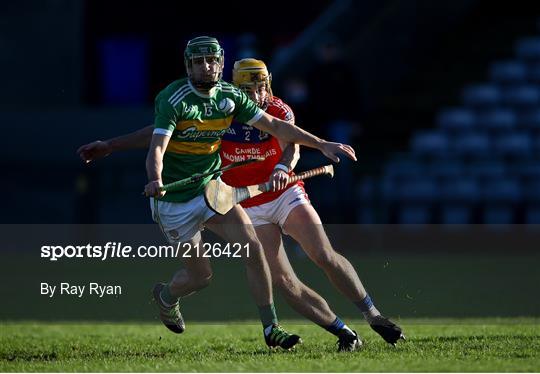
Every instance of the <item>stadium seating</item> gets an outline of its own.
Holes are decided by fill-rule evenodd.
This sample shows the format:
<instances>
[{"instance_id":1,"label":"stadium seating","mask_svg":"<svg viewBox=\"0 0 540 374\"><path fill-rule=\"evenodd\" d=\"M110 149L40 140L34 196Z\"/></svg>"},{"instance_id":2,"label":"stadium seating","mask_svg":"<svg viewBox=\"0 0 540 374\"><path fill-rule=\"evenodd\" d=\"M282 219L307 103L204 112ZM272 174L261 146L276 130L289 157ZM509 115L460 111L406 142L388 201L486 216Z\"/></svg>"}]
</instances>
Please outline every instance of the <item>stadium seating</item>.
<instances>
[{"instance_id":1,"label":"stadium seating","mask_svg":"<svg viewBox=\"0 0 540 374\"><path fill-rule=\"evenodd\" d=\"M450 157L449 158L439 159L434 159L428 163L426 168L427 174L439 180L450 180L459 179L464 173L465 164L459 159Z\"/></svg>"},{"instance_id":2,"label":"stadium seating","mask_svg":"<svg viewBox=\"0 0 540 374\"><path fill-rule=\"evenodd\" d=\"M476 108L491 108L496 106L500 104L502 100L502 95L501 90L498 85L492 84L477 84L466 87L463 92L463 99L464 103L467 107Z\"/></svg>"},{"instance_id":3,"label":"stadium seating","mask_svg":"<svg viewBox=\"0 0 540 374\"><path fill-rule=\"evenodd\" d=\"M540 62L536 62L538 63L529 64L527 71L527 78L531 83L535 83L536 84L540 83Z\"/></svg>"},{"instance_id":4,"label":"stadium seating","mask_svg":"<svg viewBox=\"0 0 540 374\"><path fill-rule=\"evenodd\" d=\"M521 200L521 187L517 180L511 179L494 179L483 184L481 196L484 205L483 222L487 224L510 224L514 222L516 209L515 208L516 204Z\"/></svg>"},{"instance_id":5,"label":"stadium seating","mask_svg":"<svg viewBox=\"0 0 540 374\"><path fill-rule=\"evenodd\" d=\"M528 73L525 63L518 61L499 61L492 64L489 73L491 80L498 83L503 84L521 83L527 79Z\"/></svg>"},{"instance_id":6,"label":"stadium seating","mask_svg":"<svg viewBox=\"0 0 540 374\"><path fill-rule=\"evenodd\" d=\"M533 62L540 61L540 37L529 37L519 40L516 44L515 50L517 57L527 62Z\"/></svg>"},{"instance_id":7,"label":"stadium seating","mask_svg":"<svg viewBox=\"0 0 540 374\"><path fill-rule=\"evenodd\" d=\"M437 123L438 127L442 129L450 132L454 132L467 131L474 129L476 125L476 120L474 112L472 110L465 108L448 108L443 110L438 114L437 119Z\"/></svg>"},{"instance_id":8,"label":"stadium seating","mask_svg":"<svg viewBox=\"0 0 540 374\"><path fill-rule=\"evenodd\" d=\"M526 37L515 43L515 58L493 62L488 68L488 82L465 85L462 94L462 106L441 108L435 118L435 128L419 130L411 135L409 152L395 156L385 165L381 179L381 192L382 205L387 210L390 221L405 224L433 223L453 224L481 223L498 225L524 222L530 224L540 224L540 37ZM368 196L364 193L360 200L368 200L374 210L374 194ZM376 189L377 183L372 180L370 187Z\"/></svg>"},{"instance_id":9,"label":"stadium seating","mask_svg":"<svg viewBox=\"0 0 540 374\"><path fill-rule=\"evenodd\" d=\"M443 132L439 131L426 131L424 132L420 132L414 135L412 139L411 144L412 152L420 156L432 156L430 157L446 155L449 152L450 142L447 134Z\"/></svg>"},{"instance_id":10,"label":"stadium seating","mask_svg":"<svg viewBox=\"0 0 540 374\"><path fill-rule=\"evenodd\" d=\"M465 133L459 134L455 136L453 144L453 150L458 156L465 157L481 157L490 154L491 150L491 142L490 138L486 132L478 132Z\"/></svg>"},{"instance_id":11,"label":"stadium seating","mask_svg":"<svg viewBox=\"0 0 540 374\"><path fill-rule=\"evenodd\" d=\"M523 132L513 132L515 133L501 135L494 139L493 144L493 148L494 152L498 155L502 155L510 157L529 157L532 155L533 147L533 140L531 136L527 133Z\"/></svg>"},{"instance_id":12,"label":"stadium seating","mask_svg":"<svg viewBox=\"0 0 540 374\"><path fill-rule=\"evenodd\" d=\"M385 176L394 179L404 179L421 176L424 172L424 166L415 159L403 158L405 159L399 159L393 160L386 164L384 172Z\"/></svg>"},{"instance_id":13,"label":"stadium seating","mask_svg":"<svg viewBox=\"0 0 540 374\"><path fill-rule=\"evenodd\" d=\"M526 224L533 224L537 225L540 224L540 176L537 176L536 179L532 179L524 184L524 195L526 203L525 220Z\"/></svg>"},{"instance_id":14,"label":"stadium seating","mask_svg":"<svg viewBox=\"0 0 540 374\"><path fill-rule=\"evenodd\" d=\"M523 84L505 88L502 94L502 102L506 105L512 106L520 109L524 109L538 106L540 103L540 89L537 85L529 84Z\"/></svg>"},{"instance_id":15,"label":"stadium seating","mask_svg":"<svg viewBox=\"0 0 540 374\"><path fill-rule=\"evenodd\" d=\"M504 108L496 108L491 110L482 112L477 115L477 122L479 127L488 131L510 131L514 129L517 125L517 117L514 111L510 109Z\"/></svg>"},{"instance_id":16,"label":"stadium seating","mask_svg":"<svg viewBox=\"0 0 540 374\"><path fill-rule=\"evenodd\" d=\"M519 127L525 130L540 131L540 108L536 108L526 111L522 111L518 118L518 127Z\"/></svg>"},{"instance_id":17,"label":"stadium seating","mask_svg":"<svg viewBox=\"0 0 540 374\"><path fill-rule=\"evenodd\" d=\"M490 159L491 160L482 160L472 161L466 164L464 168L464 174L469 177L476 178L481 181L488 179L500 178L503 179L506 174L506 165L502 161Z\"/></svg>"},{"instance_id":18,"label":"stadium seating","mask_svg":"<svg viewBox=\"0 0 540 374\"><path fill-rule=\"evenodd\" d=\"M478 181L474 178L464 177L459 178L449 178L441 184L441 213L440 220L442 224L465 224L473 222L473 215L475 204L479 199L480 195L480 189Z\"/></svg>"}]
</instances>

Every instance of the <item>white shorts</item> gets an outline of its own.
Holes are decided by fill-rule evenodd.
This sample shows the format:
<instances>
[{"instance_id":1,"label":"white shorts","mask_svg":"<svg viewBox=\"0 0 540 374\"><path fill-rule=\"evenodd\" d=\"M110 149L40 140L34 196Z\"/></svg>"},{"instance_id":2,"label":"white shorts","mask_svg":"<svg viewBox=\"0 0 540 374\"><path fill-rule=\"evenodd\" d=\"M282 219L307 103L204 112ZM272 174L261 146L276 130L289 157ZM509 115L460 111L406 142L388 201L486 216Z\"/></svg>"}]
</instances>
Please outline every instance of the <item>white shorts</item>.
<instances>
[{"instance_id":1,"label":"white shorts","mask_svg":"<svg viewBox=\"0 0 540 374\"><path fill-rule=\"evenodd\" d=\"M216 213L206 206L204 195L200 195L184 203L179 203L156 200L152 198L150 200L153 220L158 223L169 243L174 244L192 240L198 243L201 239L201 232L204 228L203 224Z\"/></svg>"},{"instance_id":2,"label":"white shorts","mask_svg":"<svg viewBox=\"0 0 540 374\"><path fill-rule=\"evenodd\" d=\"M297 185L295 185L287 190L276 199L266 203L244 209L250 218L254 226L258 226L266 224L276 224L282 227L291 211L297 206L305 204L310 204L307 194L303 188Z\"/></svg>"}]
</instances>

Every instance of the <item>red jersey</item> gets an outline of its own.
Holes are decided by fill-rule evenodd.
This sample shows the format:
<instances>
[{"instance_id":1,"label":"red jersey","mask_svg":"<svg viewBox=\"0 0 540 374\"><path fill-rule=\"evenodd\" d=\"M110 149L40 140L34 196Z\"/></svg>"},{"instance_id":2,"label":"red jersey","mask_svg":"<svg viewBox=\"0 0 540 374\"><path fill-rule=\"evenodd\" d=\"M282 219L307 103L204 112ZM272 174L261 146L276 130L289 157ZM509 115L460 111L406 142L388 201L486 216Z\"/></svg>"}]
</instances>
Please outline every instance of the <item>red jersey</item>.
<instances>
[{"instance_id":1,"label":"red jersey","mask_svg":"<svg viewBox=\"0 0 540 374\"><path fill-rule=\"evenodd\" d=\"M277 139L269 134L248 125L233 122L222 139L220 154L223 166L236 162L257 157L265 157L264 161L259 162L227 171L220 178L227 184L236 187L240 187L268 182L275 166L282 157L282 150ZM294 123L294 115L290 107L274 95L268 105L266 112L275 117L289 122ZM246 208L263 204L271 201L277 198L289 188L295 185L303 186L303 181L288 185L284 190L264 193L242 202L241 206Z\"/></svg>"}]
</instances>

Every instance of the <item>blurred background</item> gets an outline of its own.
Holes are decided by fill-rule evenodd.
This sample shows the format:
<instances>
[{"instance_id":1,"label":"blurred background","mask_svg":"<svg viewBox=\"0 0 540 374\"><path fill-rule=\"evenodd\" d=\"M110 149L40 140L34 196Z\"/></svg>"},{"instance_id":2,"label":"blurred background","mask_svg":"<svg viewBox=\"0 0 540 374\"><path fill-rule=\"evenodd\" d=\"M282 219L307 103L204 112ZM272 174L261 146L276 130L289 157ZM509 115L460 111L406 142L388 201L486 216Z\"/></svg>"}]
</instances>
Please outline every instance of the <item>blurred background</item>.
<instances>
[{"instance_id":1,"label":"blurred background","mask_svg":"<svg viewBox=\"0 0 540 374\"><path fill-rule=\"evenodd\" d=\"M233 61L249 56L265 60L273 74L273 91L294 109L298 125L325 138L354 145L359 159L357 163L344 161L337 166L335 179L315 178L306 182L306 190L325 223L331 242L351 260L381 309L394 316L540 316L540 300L534 296L539 283L538 262L540 205L540 3L469 0L436 1L388 0L287 1L201 3L180 1L24 0L0 6L0 127L3 141L0 153L2 205L0 212L2 300L11 300L0 319L132 318L149 321L155 310L146 304L148 288L157 279L165 280L178 266L177 259L153 262L49 262L38 257L39 246L63 241L79 243L75 233L113 230L112 240L127 242L135 236L162 243L158 227L151 223L148 201L139 194L146 182L144 150L119 153L85 166L75 153L80 145L130 132L153 123L153 97L168 84L185 75L182 54L187 40L200 35L216 36L225 49L226 62L224 78L230 80ZM224 302L234 306L227 319L255 317L240 262L216 261L215 279L222 279L201 293L201 303L186 303L188 318L213 320ZM60 299L53 301L39 295L39 282L79 281L122 282L128 294L107 301ZM296 244L286 239L285 245L299 274L345 316L359 317L355 308L332 288L323 273L310 261ZM317 152L303 149L298 171L329 162ZM299 318L278 300L283 316ZM102 227L57 224L108 224ZM110 224L127 224L121 233Z\"/></svg>"},{"instance_id":2,"label":"blurred background","mask_svg":"<svg viewBox=\"0 0 540 374\"><path fill-rule=\"evenodd\" d=\"M335 180L313 179L306 186L325 223L438 223L449 224L488 223L493 224L540 223L540 4L536 2L504 2L461 0L440 2L403 0L313 1L307 6L279 0L254 6L252 2L219 3L209 6L175 1L27 0L2 5L0 17L1 77L0 124L4 141L0 150L5 201L0 216L1 223L150 223L147 201L138 195L145 183L144 151L125 152L85 167L74 153L81 144L130 132L153 122L153 98L166 84L185 75L181 53L188 39L205 33L217 37L226 50L225 80L230 79L232 63L249 55L266 61L272 72L274 93L286 101L296 113L297 124L327 139L354 144L360 162L338 164ZM299 170L325 163L323 156L305 149Z\"/></svg>"}]
</instances>

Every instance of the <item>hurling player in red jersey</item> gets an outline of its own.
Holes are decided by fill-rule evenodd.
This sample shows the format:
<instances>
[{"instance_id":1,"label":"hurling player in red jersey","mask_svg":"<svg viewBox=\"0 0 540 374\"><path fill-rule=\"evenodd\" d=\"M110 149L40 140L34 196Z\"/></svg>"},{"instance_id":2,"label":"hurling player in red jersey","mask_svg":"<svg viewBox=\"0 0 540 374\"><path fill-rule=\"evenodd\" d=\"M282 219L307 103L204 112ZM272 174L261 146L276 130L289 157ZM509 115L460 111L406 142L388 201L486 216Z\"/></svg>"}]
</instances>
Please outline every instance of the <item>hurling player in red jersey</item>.
<instances>
[{"instance_id":1,"label":"hurling player in red jersey","mask_svg":"<svg viewBox=\"0 0 540 374\"><path fill-rule=\"evenodd\" d=\"M299 280L291 266L283 246L281 230L296 240L307 254L326 274L333 285L359 308L370 325L387 343L394 344L403 336L401 328L379 313L368 295L355 270L348 260L333 249L317 213L309 201L302 182L287 184L299 157L299 146L294 144L283 144L276 138L248 125L233 123L223 138L220 152L223 165L255 157L265 157L264 161L227 171L221 177L225 183L237 187L263 183L269 181L273 184L273 190L245 201L241 203L254 225L269 265L273 283L280 291L290 306L302 315L321 326L338 337L338 350L343 351L354 351L363 344L357 334L343 323L330 308L327 302L318 294ZM235 63L233 71L233 84L243 89L260 107L273 116L294 123L294 114L287 104L271 93L271 76L262 60L244 59ZM119 150L147 147L153 130L152 125L132 133L102 142L98 141L80 147L78 153L84 161L89 162Z\"/></svg>"},{"instance_id":2,"label":"hurling player in red jersey","mask_svg":"<svg viewBox=\"0 0 540 374\"><path fill-rule=\"evenodd\" d=\"M403 336L401 328L379 313L364 288L354 268L347 259L333 249L322 225L319 215L310 203L302 183L287 184L299 157L299 145L283 144L278 139L249 126L233 123L223 138L221 149L221 158L224 165L254 157L265 157L264 161L225 172L221 177L224 182L235 187L258 184L270 181L274 187L272 191L256 196L241 203L256 229L257 235L263 246L271 271L273 282L293 308L306 317L338 336L340 349L351 350L359 344L359 338L332 311L324 299L298 279L288 259L282 244L281 230L297 241L306 253L326 274L333 285L359 308L373 329L389 343L394 344ZM260 107L273 116L294 123L294 114L287 104L271 93L271 77L264 62L254 59L244 59L236 62L233 69L233 84L246 92Z\"/></svg>"}]
</instances>

